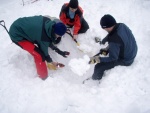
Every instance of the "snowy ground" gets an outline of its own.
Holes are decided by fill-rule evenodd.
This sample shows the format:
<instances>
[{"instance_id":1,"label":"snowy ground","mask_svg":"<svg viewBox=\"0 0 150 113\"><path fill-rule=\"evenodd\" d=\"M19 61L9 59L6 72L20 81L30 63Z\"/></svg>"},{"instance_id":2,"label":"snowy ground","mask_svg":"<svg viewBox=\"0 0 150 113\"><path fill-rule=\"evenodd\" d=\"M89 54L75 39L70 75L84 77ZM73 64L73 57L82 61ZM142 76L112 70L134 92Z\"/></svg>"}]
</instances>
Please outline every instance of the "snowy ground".
<instances>
[{"instance_id":1,"label":"snowy ground","mask_svg":"<svg viewBox=\"0 0 150 113\"><path fill-rule=\"evenodd\" d=\"M49 51L54 60L66 64L65 68L54 71L49 71L49 78L45 81L43 81L37 77L35 66L32 57L13 43L11 41L5 30L0 25L0 113L150 113L150 53L149 55L150 50L149 46L150 40L150 13L150 0L126 0L122 1L118 0L80 0L80 5L84 10L84 16L90 26L90 30L85 34L79 36L78 41L88 53L84 53L78 50L75 43L66 33L62 41L58 46L62 50L66 50L71 52L71 55L66 59L50 50ZM82 84L82 81L92 75L94 65L86 66L87 56L91 56L98 52L100 45L96 44L93 39L96 35L102 38L107 34L104 30L102 30L99 24L100 18L105 14L110 14L114 16L118 22L122 22L129 26L135 36L138 46L138 54L132 66L128 67L119 66L106 72L105 75L98 85L98 81L90 81L86 84ZM13 21L20 17L38 15L48 15L58 17L60 9L63 3L68 2L65 0L43 0L33 3L27 3L22 7L22 0L0 0L0 20L5 20L7 28L9 28ZM77 70L73 67L73 63L79 69ZM23 0L28 1L30 0Z\"/></svg>"}]
</instances>

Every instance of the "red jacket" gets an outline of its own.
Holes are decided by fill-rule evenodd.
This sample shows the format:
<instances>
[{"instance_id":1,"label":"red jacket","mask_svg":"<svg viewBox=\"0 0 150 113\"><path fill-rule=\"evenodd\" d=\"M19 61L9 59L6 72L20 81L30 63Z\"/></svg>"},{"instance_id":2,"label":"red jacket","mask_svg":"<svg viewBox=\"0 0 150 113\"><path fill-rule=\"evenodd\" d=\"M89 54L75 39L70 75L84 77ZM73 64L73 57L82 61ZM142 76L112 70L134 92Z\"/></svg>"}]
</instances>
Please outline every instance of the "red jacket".
<instances>
[{"instance_id":1,"label":"red jacket","mask_svg":"<svg viewBox=\"0 0 150 113\"><path fill-rule=\"evenodd\" d=\"M71 19L69 15L69 8L68 4L70 3L65 3L62 7L60 14L60 16L59 16L61 21L66 25L74 26L74 29L73 34L76 35L77 35L79 30L80 30L81 26L81 21L83 17L83 11L81 7L79 5L77 11L75 13L74 19Z\"/></svg>"}]
</instances>

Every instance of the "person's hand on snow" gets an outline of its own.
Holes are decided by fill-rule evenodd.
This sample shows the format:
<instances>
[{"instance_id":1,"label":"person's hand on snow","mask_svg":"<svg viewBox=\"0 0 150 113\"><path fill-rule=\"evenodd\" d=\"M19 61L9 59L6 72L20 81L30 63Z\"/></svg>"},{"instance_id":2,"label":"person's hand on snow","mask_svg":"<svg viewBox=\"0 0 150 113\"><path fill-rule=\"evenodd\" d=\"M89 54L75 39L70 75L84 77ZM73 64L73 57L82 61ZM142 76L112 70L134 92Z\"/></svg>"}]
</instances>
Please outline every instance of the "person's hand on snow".
<instances>
[{"instance_id":1,"label":"person's hand on snow","mask_svg":"<svg viewBox=\"0 0 150 113\"><path fill-rule=\"evenodd\" d=\"M71 53L67 51L61 51L60 55L61 55L66 58L67 58L67 56Z\"/></svg>"},{"instance_id":2,"label":"person's hand on snow","mask_svg":"<svg viewBox=\"0 0 150 113\"><path fill-rule=\"evenodd\" d=\"M67 56L71 53L67 51L62 51L57 48L54 50L59 54L66 58L67 58Z\"/></svg>"},{"instance_id":3,"label":"person's hand on snow","mask_svg":"<svg viewBox=\"0 0 150 113\"><path fill-rule=\"evenodd\" d=\"M71 53L67 51L59 51L61 50L57 51L57 53L61 55L66 58L67 58L67 56Z\"/></svg>"},{"instance_id":4,"label":"person's hand on snow","mask_svg":"<svg viewBox=\"0 0 150 113\"><path fill-rule=\"evenodd\" d=\"M63 68L65 65L61 63L55 62L50 62L52 63L47 62L47 66L49 70L57 70L57 68Z\"/></svg>"},{"instance_id":5,"label":"person's hand on snow","mask_svg":"<svg viewBox=\"0 0 150 113\"><path fill-rule=\"evenodd\" d=\"M98 56L92 56L94 57L90 57L89 65L90 64L100 63L100 57Z\"/></svg>"},{"instance_id":6,"label":"person's hand on snow","mask_svg":"<svg viewBox=\"0 0 150 113\"><path fill-rule=\"evenodd\" d=\"M57 68L57 64L59 63L55 62L50 62L52 63L47 62L47 66L49 70L56 70Z\"/></svg>"}]
</instances>

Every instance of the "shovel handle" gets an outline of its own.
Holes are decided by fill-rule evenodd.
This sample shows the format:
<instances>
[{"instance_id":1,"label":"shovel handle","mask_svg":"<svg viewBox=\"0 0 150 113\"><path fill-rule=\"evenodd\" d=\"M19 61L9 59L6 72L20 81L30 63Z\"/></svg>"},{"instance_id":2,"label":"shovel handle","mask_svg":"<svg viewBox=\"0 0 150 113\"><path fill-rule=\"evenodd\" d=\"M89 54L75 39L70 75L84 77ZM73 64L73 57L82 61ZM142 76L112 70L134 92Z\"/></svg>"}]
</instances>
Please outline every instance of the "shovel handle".
<instances>
[{"instance_id":1,"label":"shovel handle","mask_svg":"<svg viewBox=\"0 0 150 113\"><path fill-rule=\"evenodd\" d=\"M71 33L65 32L69 35L73 38L73 35ZM77 44L78 46L78 41L75 39L73 39ZM68 30L70 31L69 28Z\"/></svg>"}]
</instances>

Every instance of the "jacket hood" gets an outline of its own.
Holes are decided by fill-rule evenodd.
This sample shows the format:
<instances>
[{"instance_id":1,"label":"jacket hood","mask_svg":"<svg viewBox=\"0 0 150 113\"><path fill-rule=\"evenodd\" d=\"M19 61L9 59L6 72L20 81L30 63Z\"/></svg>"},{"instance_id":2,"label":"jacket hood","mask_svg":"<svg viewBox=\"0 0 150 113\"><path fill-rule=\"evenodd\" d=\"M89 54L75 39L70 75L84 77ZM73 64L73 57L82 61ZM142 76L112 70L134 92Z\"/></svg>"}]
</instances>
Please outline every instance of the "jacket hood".
<instances>
[{"instance_id":1,"label":"jacket hood","mask_svg":"<svg viewBox=\"0 0 150 113\"><path fill-rule=\"evenodd\" d=\"M54 31L53 27L55 23L54 21L46 21L45 24L45 30L48 37L54 42L55 42L55 38Z\"/></svg>"}]
</instances>

